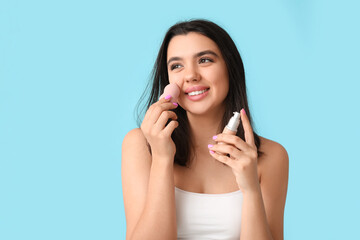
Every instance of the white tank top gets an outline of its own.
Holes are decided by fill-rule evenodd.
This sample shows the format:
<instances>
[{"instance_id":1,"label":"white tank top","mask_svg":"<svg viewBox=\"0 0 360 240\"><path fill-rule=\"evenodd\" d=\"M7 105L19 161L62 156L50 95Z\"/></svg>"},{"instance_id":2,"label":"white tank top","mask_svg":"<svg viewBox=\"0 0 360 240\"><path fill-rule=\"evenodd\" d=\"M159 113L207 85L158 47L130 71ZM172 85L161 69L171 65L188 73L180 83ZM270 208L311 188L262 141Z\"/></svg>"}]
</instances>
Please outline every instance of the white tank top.
<instances>
[{"instance_id":1,"label":"white tank top","mask_svg":"<svg viewBox=\"0 0 360 240\"><path fill-rule=\"evenodd\" d=\"M177 240L203 240L213 239L240 240L241 215L243 196L241 190L233 192L220 194L209 194L190 192L175 187L176 216L177 224Z\"/></svg>"}]
</instances>

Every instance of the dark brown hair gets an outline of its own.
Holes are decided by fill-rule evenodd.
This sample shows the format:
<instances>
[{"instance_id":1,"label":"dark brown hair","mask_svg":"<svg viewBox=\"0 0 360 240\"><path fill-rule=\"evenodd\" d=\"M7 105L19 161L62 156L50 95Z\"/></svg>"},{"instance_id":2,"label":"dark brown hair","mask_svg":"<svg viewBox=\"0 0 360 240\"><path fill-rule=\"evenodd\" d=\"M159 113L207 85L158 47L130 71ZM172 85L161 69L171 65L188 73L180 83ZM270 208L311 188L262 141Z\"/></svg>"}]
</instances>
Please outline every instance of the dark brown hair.
<instances>
[{"instance_id":1,"label":"dark brown hair","mask_svg":"<svg viewBox=\"0 0 360 240\"><path fill-rule=\"evenodd\" d=\"M159 51L152 73L151 81L148 84L146 89L141 97L137 106L138 111L140 103L145 96L152 83L151 91L147 101L147 105L137 114L138 126L141 125L141 114L150 107L153 103L157 102L166 85L169 84L167 65L167 51L170 40L175 36L180 35L185 35L191 32L195 32L203 35L209 38L215 42L219 48L226 64L228 70L229 82L229 91L225 101L226 108L219 129L223 129L235 111L239 111L244 108L252 126L253 126L247 98L244 69L242 60L238 50L234 42L225 30L216 24L207 20L200 19L180 22L170 27L165 36ZM194 154L186 111L179 105L174 111L178 117L179 126L176 128L171 136L176 146L176 152L174 162L182 166L189 166L189 162L194 156ZM256 146L258 150L258 158L265 153L259 151L261 143L259 136L254 132L254 137ZM236 134L245 141L244 130L241 123Z\"/></svg>"}]
</instances>

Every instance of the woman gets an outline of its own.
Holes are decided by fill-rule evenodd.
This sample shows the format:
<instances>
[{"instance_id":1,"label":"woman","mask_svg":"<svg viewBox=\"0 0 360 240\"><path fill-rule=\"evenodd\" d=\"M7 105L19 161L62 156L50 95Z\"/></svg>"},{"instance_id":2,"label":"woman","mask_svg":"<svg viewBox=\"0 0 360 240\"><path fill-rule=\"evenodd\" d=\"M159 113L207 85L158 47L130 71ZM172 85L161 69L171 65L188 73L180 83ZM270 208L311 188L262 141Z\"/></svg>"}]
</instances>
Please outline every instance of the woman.
<instances>
[{"instance_id":1,"label":"woman","mask_svg":"<svg viewBox=\"0 0 360 240\"><path fill-rule=\"evenodd\" d=\"M283 239L283 220L288 178L288 156L286 150L278 143L259 136L252 130L250 113L247 100L244 71L240 55L234 43L228 34L216 24L205 20L194 20L179 23L171 27L166 34L162 44L154 67L152 88L146 113L140 128L131 130L124 138L122 149L122 173L123 195L127 226L126 239L271 239L278 240ZM222 133L224 127L234 112L241 110L241 122L236 136ZM177 103L171 103L171 95L157 100L168 83L175 83L181 88Z\"/></svg>"}]
</instances>

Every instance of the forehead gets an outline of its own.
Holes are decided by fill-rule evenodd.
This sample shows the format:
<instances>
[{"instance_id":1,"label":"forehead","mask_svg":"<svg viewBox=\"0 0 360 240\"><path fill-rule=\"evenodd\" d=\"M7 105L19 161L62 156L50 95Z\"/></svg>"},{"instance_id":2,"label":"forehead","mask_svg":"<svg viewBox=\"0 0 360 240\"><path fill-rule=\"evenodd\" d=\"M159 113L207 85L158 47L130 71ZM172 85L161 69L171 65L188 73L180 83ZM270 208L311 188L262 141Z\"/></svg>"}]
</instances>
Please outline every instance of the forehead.
<instances>
[{"instance_id":1,"label":"forehead","mask_svg":"<svg viewBox=\"0 0 360 240\"><path fill-rule=\"evenodd\" d=\"M218 54L220 57L221 53L217 45L214 41L207 37L201 34L193 32L191 32L185 35L178 35L172 38L169 43L167 51L167 59L176 56L182 57L191 56L195 53L200 52L206 50L211 50Z\"/></svg>"}]
</instances>

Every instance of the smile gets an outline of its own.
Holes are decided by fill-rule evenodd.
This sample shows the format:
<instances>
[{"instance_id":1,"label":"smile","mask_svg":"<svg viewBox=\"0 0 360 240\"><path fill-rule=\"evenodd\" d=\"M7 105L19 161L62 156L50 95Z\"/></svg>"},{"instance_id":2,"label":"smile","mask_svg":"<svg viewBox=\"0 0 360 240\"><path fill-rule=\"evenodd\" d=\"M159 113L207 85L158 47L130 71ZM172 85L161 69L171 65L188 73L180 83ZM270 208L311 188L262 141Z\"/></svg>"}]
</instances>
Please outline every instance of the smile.
<instances>
[{"instance_id":1,"label":"smile","mask_svg":"<svg viewBox=\"0 0 360 240\"><path fill-rule=\"evenodd\" d=\"M190 96L194 96L202 94L209 90L210 89L203 89L205 90L190 92L187 94Z\"/></svg>"}]
</instances>

